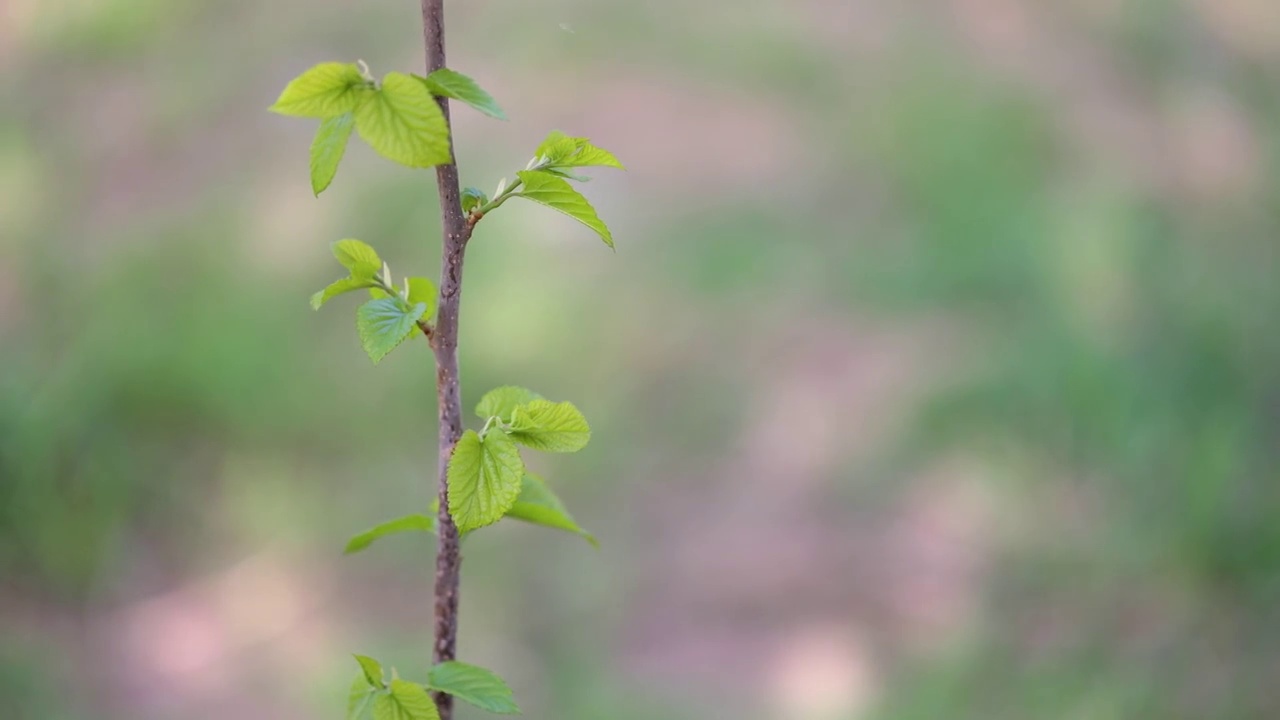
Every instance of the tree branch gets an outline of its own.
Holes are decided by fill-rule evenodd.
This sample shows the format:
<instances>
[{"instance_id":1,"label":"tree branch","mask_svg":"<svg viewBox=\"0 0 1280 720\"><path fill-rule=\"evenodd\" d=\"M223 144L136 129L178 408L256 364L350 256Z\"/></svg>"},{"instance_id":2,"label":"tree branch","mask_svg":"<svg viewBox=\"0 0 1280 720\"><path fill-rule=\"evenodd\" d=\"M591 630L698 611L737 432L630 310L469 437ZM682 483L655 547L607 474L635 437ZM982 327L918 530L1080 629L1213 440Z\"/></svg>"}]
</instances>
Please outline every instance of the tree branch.
<instances>
[{"instance_id":1,"label":"tree branch","mask_svg":"<svg viewBox=\"0 0 1280 720\"><path fill-rule=\"evenodd\" d=\"M458 532L448 510L447 466L454 446L463 433L459 375L457 359L458 326L464 256L472 228L462 213L456 159L436 168L443 234L443 249L438 314L432 340L436 358L439 425L438 488L438 544L434 590L434 638L433 661L437 663L455 659L460 569L461 558ZM428 74L445 66L444 0L421 0ZM443 693L434 693L441 720L453 720L453 697ZM438 96L437 101L450 130L449 137L452 157L452 130L447 99Z\"/></svg>"}]
</instances>

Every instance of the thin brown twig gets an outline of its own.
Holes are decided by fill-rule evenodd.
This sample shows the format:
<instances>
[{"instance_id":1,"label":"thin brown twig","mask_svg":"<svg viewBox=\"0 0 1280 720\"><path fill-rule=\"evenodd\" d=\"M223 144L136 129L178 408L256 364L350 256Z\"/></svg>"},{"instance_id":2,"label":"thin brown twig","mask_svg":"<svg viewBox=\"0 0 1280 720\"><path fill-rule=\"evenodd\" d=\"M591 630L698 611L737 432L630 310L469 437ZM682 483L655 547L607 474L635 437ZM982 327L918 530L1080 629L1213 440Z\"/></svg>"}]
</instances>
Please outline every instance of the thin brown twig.
<instances>
[{"instance_id":1,"label":"thin brown twig","mask_svg":"<svg viewBox=\"0 0 1280 720\"><path fill-rule=\"evenodd\" d=\"M451 162L436 167L443 236L443 249L437 320L431 339L436 358L439 425L437 491L439 502L438 525L438 544L434 589L434 636L433 661L437 663L456 659L457 618L461 556L458 531L448 511L447 465L454 446L463 433L457 349L463 261L472 226L462 214L456 158L452 151L452 136L448 101L438 96L437 101L450 131ZM444 0L421 0L428 74L446 66ZM453 720L453 698L445 693L434 693L441 720Z\"/></svg>"}]
</instances>

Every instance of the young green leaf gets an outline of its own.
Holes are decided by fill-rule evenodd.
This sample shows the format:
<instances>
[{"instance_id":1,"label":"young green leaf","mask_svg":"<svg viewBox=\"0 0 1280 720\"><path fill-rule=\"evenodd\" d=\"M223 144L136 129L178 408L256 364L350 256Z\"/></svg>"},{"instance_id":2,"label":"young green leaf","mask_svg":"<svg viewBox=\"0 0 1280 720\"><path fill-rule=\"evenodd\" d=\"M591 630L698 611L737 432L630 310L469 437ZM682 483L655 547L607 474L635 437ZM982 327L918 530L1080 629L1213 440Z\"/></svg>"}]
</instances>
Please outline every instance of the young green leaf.
<instances>
[{"instance_id":1,"label":"young green leaf","mask_svg":"<svg viewBox=\"0 0 1280 720\"><path fill-rule=\"evenodd\" d=\"M450 162L451 155L447 124L438 106L425 85L410 75L392 72L384 77L381 88L373 92L355 111L356 128L361 137L378 153L389 159L409 167L423 168Z\"/></svg>"},{"instance_id":2,"label":"young green leaf","mask_svg":"<svg viewBox=\"0 0 1280 720\"><path fill-rule=\"evenodd\" d=\"M367 548L375 541L388 535L405 532L421 532L436 533L436 517L420 514L412 514L382 523L352 537L348 542L344 550L345 555L358 552Z\"/></svg>"},{"instance_id":3,"label":"young green leaf","mask_svg":"<svg viewBox=\"0 0 1280 720\"><path fill-rule=\"evenodd\" d=\"M270 110L283 115L324 119L355 111L360 104L366 100L371 91L369 84L355 64L331 62L314 65L289 83Z\"/></svg>"},{"instance_id":4,"label":"young green leaf","mask_svg":"<svg viewBox=\"0 0 1280 720\"><path fill-rule=\"evenodd\" d=\"M317 310L327 301L341 294L371 286L370 281L349 277L335 281L324 289L313 294L310 301L313 308Z\"/></svg>"},{"instance_id":5,"label":"young green leaf","mask_svg":"<svg viewBox=\"0 0 1280 720\"><path fill-rule=\"evenodd\" d=\"M383 669L378 661L370 657L357 654L354 657L360 665L363 674L368 684L372 687L380 689L385 686L384 675Z\"/></svg>"},{"instance_id":6,"label":"young green leaf","mask_svg":"<svg viewBox=\"0 0 1280 720\"><path fill-rule=\"evenodd\" d=\"M423 686L397 678L390 681L390 693L377 695L373 705L373 720L439 720L439 714L434 702Z\"/></svg>"},{"instance_id":7,"label":"young green leaf","mask_svg":"<svg viewBox=\"0 0 1280 720\"><path fill-rule=\"evenodd\" d=\"M484 192L474 187L467 187L462 190L461 195L461 206L464 213L468 213L472 210L484 204L488 199Z\"/></svg>"},{"instance_id":8,"label":"young green leaf","mask_svg":"<svg viewBox=\"0 0 1280 720\"><path fill-rule=\"evenodd\" d=\"M592 144L584 138L579 138L583 143L578 151L559 164L560 167L587 167L592 166L611 167L625 170L625 168L613 154Z\"/></svg>"},{"instance_id":9,"label":"young green leaf","mask_svg":"<svg viewBox=\"0 0 1280 720\"><path fill-rule=\"evenodd\" d=\"M585 198L563 179L543 172L533 171L519 171L517 174L525 185L517 195L549 207L573 218L595 231L610 248L615 247L608 228Z\"/></svg>"},{"instance_id":10,"label":"young green leaf","mask_svg":"<svg viewBox=\"0 0 1280 720\"><path fill-rule=\"evenodd\" d=\"M587 445L591 432L586 420L577 408L570 402L555 403L547 400L535 400L515 408L512 419L510 436L514 440L534 449L551 452L576 452Z\"/></svg>"},{"instance_id":11,"label":"young green leaf","mask_svg":"<svg viewBox=\"0 0 1280 720\"><path fill-rule=\"evenodd\" d=\"M491 390L484 395L476 406L475 412L480 418L498 417L505 422L509 422L513 411L516 407L541 398L539 394L527 389L515 386L502 386Z\"/></svg>"},{"instance_id":12,"label":"young green leaf","mask_svg":"<svg viewBox=\"0 0 1280 720\"><path fill-rule=\"evenodd\" d=\"M544 167L541 171L563 178L580 182L589 182L591 178L584 176L571 173L557 167Z\"/></svg>"},{"instance_id":13,"label":"young green leaf","mask_svg":"<svg viewBox=\"0 0 1280 720\"><path fill-rule=\"evenodd\" d=\"M548 164L553 166L558 164L579 150L578 138L571 137L560 131L551 131L548 135L536 149L534 153L536 157L545 158Z\"/></svg>"},{"instance_id":14,"label":"young green leaf","mask_svg":"<svg viewBox=\"0 0 1280 720\"><path fill-rule=\"evenodd\" d=\"M408 281L408 301L413 304L422 303L428 305L424 316L431 316L434 311L438 295L436 284L430 279L423 277L410 277Z\"/></svg>"},{"instance_id":15,"label":"young green leaf","mask_svg":"<svg viewBox=\"0 0 1280 720\"><path fill-rule=\"evenodd\" d=\"M508 517L548 527L564 530L581 536L594 546L598 547L598 542L594 536L580 527L568 512L560 500L542 479L527 472L523 479L521 492L516 502L507 513Z\"/></svg>"},{"instance_id":16,"label":"young green leaf","mask_svg":"<svg viewBox=\"0 0 1280 720\"><path fill-rule=\"evenodd\" d=\"M520 710L513 700L512 692L503 679L491 671L481 667L455 661L448 661L437 664L429 670L427 685L431 690L445 692L491 713L500 714L518 714Z\"/></svg>"},{"instance_id":17,"label":"young green leaf","mask_svg":"<svg viewBox=\"0 0 1280 720\"><path fill-rule=\"evenodd\" d=\"M372 279L382 267L382 261L374 249L364 242L354 239L344 239L332 244L332 251L335 257L350 273L353 278L366 279Z\"/></svg>"},{"instance_id":18,"label":"young green leaf","mask_svg":"<svg viewBox=\"0 0 1280 720\"><path fill-rule=\"evenodd\" d=\"M547 157L547 166L553 168L599 166L626 169L613 154L592 144L588 138L569 136L559 131L552 131L537 148L534 155Z\"/></svg>"},{"instance_id":19,"label":"young green leaf","mask_svg":"<svg viewBox=\"0 0 1280 720\"><path fill-rule=\"evenodd\" d=\"M428 308L423 317L430 317L434 312L437 301L438 292L434 281L423 277L407 278L409 291L408 300L411 304L421 302L426 303ZM385 291L377 287L370 287L370 297L376 299L389 297Z\"/></svg>"},{"instance_id":20,"label":"young green leaf","mask_svg":"<svg viewBox=\"0 0 1280 720\"><path fill-rule=\"evenodd\" d=\"M447 471L449 511L460 532L466 532L497 522L513 505L520 491L524 467L517 448L507 435L499 431L489 432L482 440L476 432L467 430L456 444Z\"/></svg>"},{"instance_id":21,"label":"young green leaf","mask_svg":"<svg viewBox=\"0 0 1280 720\"><path fill-rule=\"evenodd\" d=\"M378 694L380 687L371 686L365 674L361 672L354 679L348 695L346 720L365 720L371 707L374 697Z\"/></svg>"},{"instance_id":22,"label":"young green leaf","mask_svg":"<svg viewBox=\"0 0 1280 720\"><path fill-rule=\"evenodd\" d=\"M327 118L320 124L310 150L310 172L313 191L316 197L331 184L345 151L349 137L354 126L354 115L348 112L337 116Z\"/></svg>"},{"instance_id":23,"label":"young green leaf","mask_svg":"<svg viewBox=\"0 0 1280 720\"><path fill-rule=\"evenodd\" d=\"M472 78L447 68L442 68L425 77L414 76L421 80L432 94L456 99L491 117L506 121L506 115L491 95L480 87Z\"/></svg>"},{"instance_id":24,"label":"young green leaf","mask_svg":"<svg viewBox=\"0 0 1280 720\"><path fill-rule=\"evenodd\" d=\"M359 308L357 315L357 328L363 347L375 364L410 336L415 330L417 321L426 313L427 305L421 302L408 307L398 298L383 298L368 301Z\"/></svg>"}]
</instances>

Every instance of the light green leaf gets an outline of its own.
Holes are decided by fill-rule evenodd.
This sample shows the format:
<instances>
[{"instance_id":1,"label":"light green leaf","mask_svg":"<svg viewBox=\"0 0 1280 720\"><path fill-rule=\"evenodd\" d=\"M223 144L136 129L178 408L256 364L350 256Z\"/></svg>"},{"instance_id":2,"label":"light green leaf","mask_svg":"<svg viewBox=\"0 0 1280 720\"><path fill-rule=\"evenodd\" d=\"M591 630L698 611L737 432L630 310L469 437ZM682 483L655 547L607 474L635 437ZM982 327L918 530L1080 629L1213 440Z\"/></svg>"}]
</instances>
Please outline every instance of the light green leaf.
<instances>
[{"instance_id":1,"label":"light green leaf","mask_svg":"<svg viewBox=\"0 0 1280 720\"><path fill-rule=\"evenodd\" d=\"M558 131L552 131L534 153L538 156L545 156L548 160L548 166L553 168L599 166L611 167L625 169L618 159L611 153L592 144L587 137L572 137Z\"/></svg>"},{"instance_id":2,"label":"light green leaf","mask_svg":"<svg viewBox=\"0 0 1280 720\"><path fill-rule=\"evenodd\" d=\"M438 292L436 284L428 278L422 277L410 277L408 281L408 300L411 304L422 303L427 305L425 316L432 316L437 300Z\"/></svg>"},{"instance_id":3,"label":"light green leaf","mask_svg":"<svg viewBox=\"0 0 1280 720\"><path fill-rule=\"evenodd\" d=\"M544 167L541 171L563 178L580 182L589 182L591 178L584 176L574 174L556 167Z\"/></svg>"},{"instance_id":4,"label":"light green leaf","mask_svg":"<svg viewBox=\"0 0 1280 720\"><path fill-rule=\"evenodd\" d=\"M483 440L473 431L467 430L456 445L448 465L449 511L460 532L466 532L497 522L513 505L520 491L524 467L517 448L507 435L497 430L488 433Z\"/></svg>"},{"instance_id":5,"label":"light green leaf","mask_svg":"<svg viewBox=\"0 0 1280 720\"><path fill-rule=\"evenodd\" d=\"M360 665L363 675L369 686L380 689L385 686L384 675L382 667L378 661L370 657L357 654L354 657Z\"/></svg>"},{"instance_id":6,"label":"light green leaf","mask_svg":"<svg viewBox=\"0 0 1280 720\"><path fill-rule=\"evenodd\" d=\"M463 189L461 193L460 203L464 213L468 213L472 210L486 203L488 199L484 192L474 187L468 187Z\"/></svg>"},{"instance_id":7,"label":"light green leaf","mask_svg":"<svg viewBox=\"0 0 1280 720\"><path fill-rule=\"evenodd\" d=\"M562 167L583 167L594 166L611 167L625 170L625 168L615 156L610 152L586 142L577 152L558 165Z\"/></svg>"},{"instance_id":8,"label":"light green leaf","mask_svg":"<svg viewBox=\"0 0 1280 720\"><path fill-rule=\"evenodd\" d=\"M434 282L428 278L418 277L408 278L409 290L409 303L424 302L429 307L423 317L430 317L434 312L437 303L438 291ZM370 297L376 299L390 297L385 291L377 287L370 287Z\"/></svg>"},{"instance_id":9,"label":"light green leaf","mask_svg":"<svg viewBox=\"0 0 1280 720\"><path fill-rule=\"evenodd\" d=\"M558 164L580 149L578 138L571 137L560 131L551 131L535 150L535 156L545 158L548 163L552 165Z\"/></svg>"},{"instance_id":10,"label":"light green leaf","mask_svg":"<svg viewBox=\"0 0 1280 720\"><path fill-rule=\"evenodd\" d=\"M436 665L429 670L427 684L430 689L447 693L474 705L487 712L499 714L518 714L520 710L513 700L512 692L503 679L490 670L477 666L455 661L448 661Z\"/></svg>"},{"instance_id":11,"label":"light green leaf","mask_svg":"<svg viewBox=\"0 0 1280 720\"><path fill-rule=\"evenodd\" d=\"M610 248L614 246L610 231L587 200L564 179L543 172L533 171L521 171L517 173L524 186L517 195L539 203L572 217L598 233Z\"/></svg>"},{"instance_id":12,"label":"light green leaf","mask_svg":"<svg viewBox=\"0 0 1280 720\"><path fill-rule=\"evenodd\" d=\"M310 301L313 308L317 310L328 300L341 294L371 286L371 281L351 277L336 280L324 289L313 294Z\"/></svg>"},{"instance_id":13,"label":"light green leaf","mask_svg":"<svg viewBox=\"0 0 1280 720\"><path fill-rule=\"evenodd\" d=\"M541 398L539 394L525 388L514 386L502 386L491 390L484 395L476 406L475 412L480 418L498 417L505 422L510 422L512 412L516 407Z\"/></svg>"},{"instance_id":14,"label":"light green leaf","mask_svg":"<svg viewBox=\"0 0 1280 720\"><path fill-rule=\"evenodd\" d=\"M515 409L511 423L511 439L534 449L552 452L576 452L587 445L591 434L587 421L575 406L569 402L556 403L546 400L534 400Z\"/></svg>"},{"instance_id":15,"label":"light green leaf","mask_svg":"<svg viewBox=\"0 0 1280 720\"><path fill-rule=\"evenodd\" d=\"M423 686L397 678L391 681L389 693L377 696L373 705L373 720L439 720L438 711L433 701Z\"/></svg>"},{"instance_id":16,"label":"light green leaf","mask_svg":"<svg viewBox=\"0 0 1280 720\"><path fill-rule=\"evenodd\" d=\"M421 514L412 514L382 523L352 537L348 542L344 550L345 555L358 552L367 548L375 541L387 535L405 532L421 532L436 533L436 517Z\"/></svg>"},{"instance_id":17,"label":"light green leaf","mask_svg":"<svg viewBox=\"0 0 1280 720\"><path fill-rule=\"evenodd\" d=\"M366 675L362 672L355 677L349 692L347 708L346 720L362 720L366 718L374 698L378 694L378 689L370 685Z\"/></svg>"},{"instance_id":18,"label":"light green leaf","mask_svg":"<svg viewBox=\"0 0 1280 720\"><path fill-rule=\"evenodd\" d=\"M491 95L480 87L472 78L447 68L440 68L424 78L418 76L432 94L456 99L491 117L502 120L508 119L505 114Z\"/></svg>"},{"instance_id":19,"label":"light green leaf","mask_svg":"<svg viewBox=\"0 0 1280 720\"><path fill-rule=\"evenodd\" d=\"M332 251L336 259L349 270L352 278L371 279L381 270L382 261L374 249L364 242L354 239L344 239L332 244Z\"/></svg>"},{"instance_id":20,"label":"light green leaf","mask_svg":"<svg viewBox=\"0 0 1280 720\"><path fill-rule=\"evenodd\" d=\"M389 159L409 167L423 168L450 162L451 158L448 128L440 109L424 84L410 75L392 72L384 77L381 87L355 110L356 127L361 137L380 154Z\"/></svg>"},{"instance_id":21,"label":"light green leaf","mask_svg":"<svg viewBox=\"0 0 1280 720\"><path fill-rule=\"evenodd\" d=\"M560 500L542 479L527 472L523 479L521 492L516 502L507 513L508 517L548 527L564 530L581 536L594 546L599 547L595 537L580 527L568 512Z\"/></svg>"},{"instance_id":22,"label":"light green leaf","mask_svg":"<svg viewBox=\"0 0 1280 720\"><path fill-rule=\"evenodd\" d=\"M310 172L313 191L316 197L331 184L345 151L349 137L354 126L354 115L348 112L337 116L327 118L320 124L310 150Z\"/></svg>"},{"instance_id":23,"label":"light green leaf","mask_svg":"<svg viewBox=\"0 0 1280 720\"><path fill-rule=\"evenodd\" d=\"M279 114L300 117L328 118L354 111L371 94L372 89L355 64L331 62L314 65L289 83L270 110Z\"/></svg>"},{"instance_id":24,"label":"light green leaf","mask_svg":"<svg viewBox=\"0 0 1280 720\"><path fill-rule=\"evenodd\" d=\"M375 364L410 336L415 330L417 321L426 313L427 306L424 302L407 307L398 297L369 300L359 308L357 315L357 328L363 347Z\"/></svg>"}]
</instances>

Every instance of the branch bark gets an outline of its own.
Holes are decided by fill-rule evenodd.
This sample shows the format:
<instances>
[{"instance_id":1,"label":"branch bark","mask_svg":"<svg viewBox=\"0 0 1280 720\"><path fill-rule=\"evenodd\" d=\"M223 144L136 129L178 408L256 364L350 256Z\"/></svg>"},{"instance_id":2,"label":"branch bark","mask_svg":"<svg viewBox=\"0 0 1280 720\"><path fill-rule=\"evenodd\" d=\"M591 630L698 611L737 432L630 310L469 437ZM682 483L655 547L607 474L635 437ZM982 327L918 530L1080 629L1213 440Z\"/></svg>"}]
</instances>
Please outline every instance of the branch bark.
<instances>
[{"instance_id":1,"label":"branch bark","mask_svg":"<svg viewBox=\"0 0 1280 720\"><path fill-rule=\"evenodd\" d=\"M436 360L439 425L438 451L438 544L434 590L434 637L433 662L455 660L461 554L457 529L448 511L447 465L454 446L463 433L459 372L457 359L458 327L465 249L471 233L471 226L462 213L456 158L453 154L452 129L447 99L438 96L437 100L450 132L451 163L436 167L443 236L443 250L437 320L432 339ZM421 0L428 74L446 66L444 0ZM453 698L445 693L434 693L441 720L453 720Z\"/></svg>"}]
</instances>

